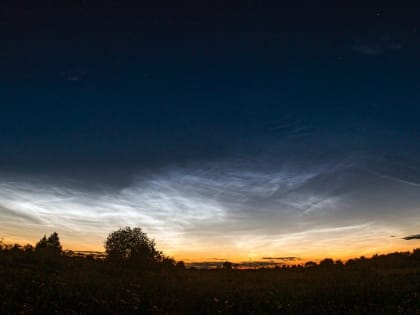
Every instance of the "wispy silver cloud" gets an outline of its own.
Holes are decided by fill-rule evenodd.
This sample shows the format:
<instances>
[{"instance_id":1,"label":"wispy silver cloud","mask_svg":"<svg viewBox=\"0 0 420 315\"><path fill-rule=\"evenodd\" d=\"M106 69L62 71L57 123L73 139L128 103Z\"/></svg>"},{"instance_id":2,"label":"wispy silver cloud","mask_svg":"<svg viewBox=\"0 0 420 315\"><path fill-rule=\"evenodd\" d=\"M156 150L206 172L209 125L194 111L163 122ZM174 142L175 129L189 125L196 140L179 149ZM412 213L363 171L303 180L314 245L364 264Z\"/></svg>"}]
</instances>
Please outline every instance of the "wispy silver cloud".
<instances>
[{"instance_id":1,"label":"wispy silver cloud","mask_svg":"<svg viewBox=\"0 0 420 315\"><path fill-rule=\"evenodd\" d=\"M270 164L268 169L262 160L232 160L166 169L153 174L139 174L129 185L122 187L87 186L77 182L65 183L29 180L0 181L0 221L5 227L1 236L16 236L18 232L34 239L54 229L63 235L63 240L70 238L73 243L98 248L109 232L125 225L140 226L157 240L160 248L191 253L207 251L228 258L234 254L252 257L277 257L280 248L288 248L283 257L300 257L306 248L332 247L347 243L350 234L355 243L360 244L387 236L401 233L401 228L392 226L395 217L390 211L388 215L381 209L384 196L379 199L368 194L367 176L390 180L356 167L352 161L338 161L321 164L287 163ZM418 202L410 197L411 204L403 205L408 217L416 216L410 209ZM417 187L399 182L402 188L411 187L410 195L400 193L402 199L414 195ZM372 179L377 191L388 187L388 182L379 182ZM367 191L357 188L363 182ZM227 251L220 251L220 243Z\"/></svg>"}]
</instances>

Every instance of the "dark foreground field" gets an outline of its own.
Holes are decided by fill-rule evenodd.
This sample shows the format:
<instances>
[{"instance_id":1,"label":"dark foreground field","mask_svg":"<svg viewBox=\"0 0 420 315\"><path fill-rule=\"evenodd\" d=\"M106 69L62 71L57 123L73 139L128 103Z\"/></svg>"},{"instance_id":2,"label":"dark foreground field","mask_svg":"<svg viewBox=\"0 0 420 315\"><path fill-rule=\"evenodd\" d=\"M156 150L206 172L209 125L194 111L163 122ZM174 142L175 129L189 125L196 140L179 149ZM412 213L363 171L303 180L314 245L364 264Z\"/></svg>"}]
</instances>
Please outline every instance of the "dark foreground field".
<instances>
[{"instance_id":1,"label":"dark foreground field","mask_svg":"<svg viewBox=\"0 0 420 315\"><path fill-rule=\"evenodd\" d=\"M0 314L192 314L420 314L420 267L419 252L395 254L368 259L358 259L346 264L327 264L304 268L305 267L250 270L197 270L178 268L174 266L156 266L147 270L133 266L116 265L103 260L68 256L48 257L20 250L0 252Z\"/></svg>"}]
</instances>

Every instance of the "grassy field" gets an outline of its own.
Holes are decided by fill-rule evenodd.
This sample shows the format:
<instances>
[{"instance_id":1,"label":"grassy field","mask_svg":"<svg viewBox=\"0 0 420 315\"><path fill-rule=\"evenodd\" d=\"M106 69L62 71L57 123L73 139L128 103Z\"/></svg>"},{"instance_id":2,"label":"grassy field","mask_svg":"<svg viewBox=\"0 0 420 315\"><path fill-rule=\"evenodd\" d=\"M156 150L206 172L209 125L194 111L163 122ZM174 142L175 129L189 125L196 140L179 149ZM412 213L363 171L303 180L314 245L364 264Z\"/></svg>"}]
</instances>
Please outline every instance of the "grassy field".
<instances>
[{"instance_id":1,"label":"grassy field","mask_svg":"<svg viewBox=\"0 0 420 315\"><path fill-rule=\"evenodd\" d=\"M208 314L420 314L420 267L419 252L395 254L368 259L357 259L344 264L328 264L307 268L302 267L250 270L201 270L177 268L173 266L157 266L146 269L112 263L87 257L50 256L38 255L29 250L9 248L0 252L0 314Z\"/></svg>"}]
</instances>

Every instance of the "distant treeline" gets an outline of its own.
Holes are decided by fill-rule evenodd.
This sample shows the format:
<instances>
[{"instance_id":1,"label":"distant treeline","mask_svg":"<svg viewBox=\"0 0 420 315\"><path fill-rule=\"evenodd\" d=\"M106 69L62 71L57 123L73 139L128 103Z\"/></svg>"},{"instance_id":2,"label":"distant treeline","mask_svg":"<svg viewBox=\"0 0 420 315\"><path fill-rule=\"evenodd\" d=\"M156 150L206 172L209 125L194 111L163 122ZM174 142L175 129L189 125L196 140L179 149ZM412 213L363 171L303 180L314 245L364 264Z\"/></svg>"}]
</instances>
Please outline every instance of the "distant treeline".
<instances>
[{"instance_id":1,"label":"distant treeline","mask_svg":"<svg viewBox=\"0 0 420 315\"><path fill-rule=\"evenodd\" d=\"M197 262L186 264L182 261L177 261L170 257L166 256L155 248L155 241L139 228L126 227L110 233L105 242L105 252L63 250L57 232L52 233L48 238L45 234L35 245L6 244L0 241L0 259L22 259L26 260L41 259L57 260L61 257L71 261L71 258L110 263L130 268L155 268L160 267L188 269L221 269L225 270L244 269L312 269L316 268L325 269L350 268L404 268L418 266L420 261L420 248L415 249L411 252L397 252L373 256L369 258L363 256L345 261L325 258L318 262L310 261L301 264L279 263L271 261L262 261L235 263L228 261L213 261Z\"/></svg>"}]
</instances>

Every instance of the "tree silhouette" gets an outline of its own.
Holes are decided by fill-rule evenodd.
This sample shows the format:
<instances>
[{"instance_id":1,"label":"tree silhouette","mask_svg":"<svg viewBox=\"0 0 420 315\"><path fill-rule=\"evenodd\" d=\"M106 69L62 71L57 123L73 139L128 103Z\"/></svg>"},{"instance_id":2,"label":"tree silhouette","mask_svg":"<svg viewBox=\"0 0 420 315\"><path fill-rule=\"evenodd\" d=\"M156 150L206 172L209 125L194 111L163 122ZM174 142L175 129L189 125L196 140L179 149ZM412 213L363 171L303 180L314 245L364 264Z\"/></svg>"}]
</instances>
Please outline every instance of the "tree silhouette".
<instances>
[{"instance_id":1,"label":"tree silhouette","mask_svg":"<svg viewBox=\"0 0 420 315\"><path fill-rule=\"evenodd\" d=\"M45 234L38 242L35 247L35 251L38 252L48 253L52 254L59 255L62 253L62 246L61 246L58 234L54 232L47 238Z\"/></svg>"},{"instance_id":2,"label":"tree silhouette","mask_svg":"<svg viewBox=\"0 0 420 315\"><path fill-rule=\"evenodd\" d=\"M36 243L35 248L35 250L38 251L45 249L48 247L48 244L46 235L45 235Z\"/></svg>"},{"instance_id":3,"label":"tree silhouette","mask_svg":"<svg viewBox=\"0 0 420 315\"><path fill-rule=\"evenodd\" d=\"M162 253L156 250L154 240L149 238L145 232L144 232L138 227L133 228L129 227L125 227L113 232L109 234L105 243L105 248L108 259L121 262L128 261L135 262L136 264L145 265L156 263L161 261L163 257Z\"/></svg>"},{"instance_id":4,"label":"tree silhouette","mask_svg":"<svg viewBox=\"0 0 420 315\"><path fill-rule=\"evenodd\" d=\"M329 258L326 258L320 261L319 266L325 269L328 269L333 267L334 266L334 262L333 259Z\"/></svg>"},{"instance_id":5,"label":"tree silhouette","mask_svg":"<svg viewBox=\"0 0 420 315\"><path fill-rule=\"evenodd\" d=\"M312 261L309 261L305 263L304 267L307 268L313 268L317 266L317 263Z\"/></svg>"},{"instance_id":6,"label":"tree silhouette","mask_svg":"<svg viewBox=\"0 0 420 315\"><path fill-rule=\"evenodd\" d=\"M185 265L184 261L179 261L177 262L176 263L176 267L179 269L185 269Z\"/></svg>"},{"instance_id":7,"label":"tree silhouette","mask_svg":"<svg viewBox=\"0 0 420 315\"><path fill-rule=\"evenodd\" d=\"M222 266L223 269L226 270L232 270L233 264L231 262L227 261L225 261Z\"/></svg>"}]
</instances>

